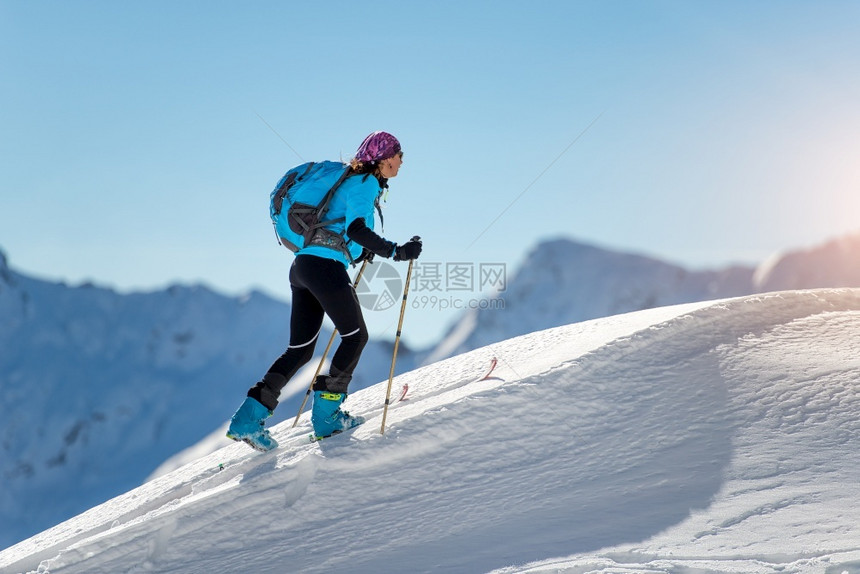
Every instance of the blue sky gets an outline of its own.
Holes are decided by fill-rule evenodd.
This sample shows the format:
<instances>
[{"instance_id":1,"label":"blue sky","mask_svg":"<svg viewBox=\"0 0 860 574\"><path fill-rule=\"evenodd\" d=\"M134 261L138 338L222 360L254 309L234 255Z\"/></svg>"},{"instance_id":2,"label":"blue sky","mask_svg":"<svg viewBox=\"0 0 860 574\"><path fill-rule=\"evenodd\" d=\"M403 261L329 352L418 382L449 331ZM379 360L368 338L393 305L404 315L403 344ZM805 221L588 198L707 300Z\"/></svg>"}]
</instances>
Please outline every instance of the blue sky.
<instances>
[{"instance_id":1,"label":"blue sky","mask_svg":"<svg viewBox=\"0 0 860 574\"><path fill-rule=\"evenodd\" d=\"M268 193L285 170L303 160L349 158L366 134L379 128L398 135L405 151L404 166L392 185L385 211L385 236L401 242L418 233L426 241L423 262L504 263L511 273L540 239L565 236L617 249L648 254L696 268L762 260L776 250L808 246L860 228L860 2L631 2L203 2L0 1L0 244L17 270L74 284L86 280L127 291L200 281L230 295L256 288L286 299L289 255L276 244L267 213ZM404 339L418 345L438 337L452 312L410 309ZM396 311L367 313L376 335L390 336ZM480 294L458 292L460 301Z\"/></svg>"}]
</instances>

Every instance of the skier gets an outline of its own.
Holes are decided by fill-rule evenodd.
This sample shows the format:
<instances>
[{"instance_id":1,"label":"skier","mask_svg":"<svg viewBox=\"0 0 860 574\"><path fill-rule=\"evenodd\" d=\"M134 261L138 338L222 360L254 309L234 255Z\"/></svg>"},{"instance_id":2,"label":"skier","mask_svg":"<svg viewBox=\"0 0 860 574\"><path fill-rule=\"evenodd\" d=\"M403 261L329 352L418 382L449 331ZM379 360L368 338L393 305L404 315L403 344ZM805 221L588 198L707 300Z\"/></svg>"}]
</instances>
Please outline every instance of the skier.
<instances>
[{"instance_id":1,"label":"skier","mask_svg":"<svg viewBox=\"0 0 860 574\"><path fill-rule=\"evenodd\" d=\"M330 317L342 338L332 358L329 374L318 376L313 385L312 422L315 436L320 439L364 423L364 417L351 415L340 408L347 395L348 385L368 337L359 301L347 273L349 262L347 255L336 248L312 243L297 252L289 277L292 295L289 346L257 384L248 391L246 399L232 417L227 436L235 440L243 440L257 450L268 451L278 446L263 424L277 406L281 390L300 368L311 360L325 313ZM403 153L399 141L389 133L376 131L365 138L350 163L350 174L333 195L326 218L344 220L327 227L338 233L345 230L350 254L357 261L377 255L399 261L417 259L422 249L421 241L413 239L399 246L373 232L375 211L380 210L379 201L391 178L396 176L402 164Z\"/></svg>"}]
</instances>

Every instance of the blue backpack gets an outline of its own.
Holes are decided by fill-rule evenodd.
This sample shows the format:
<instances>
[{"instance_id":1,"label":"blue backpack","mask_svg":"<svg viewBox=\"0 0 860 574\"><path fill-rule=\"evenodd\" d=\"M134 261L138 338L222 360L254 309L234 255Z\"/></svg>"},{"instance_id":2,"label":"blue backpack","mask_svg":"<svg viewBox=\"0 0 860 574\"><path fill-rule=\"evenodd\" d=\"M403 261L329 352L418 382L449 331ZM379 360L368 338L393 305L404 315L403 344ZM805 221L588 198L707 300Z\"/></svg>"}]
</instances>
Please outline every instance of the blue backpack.
<instances>
[{"instance_id":1,"label":"blue backpack","mask_svg":"<svg viewBox=\"0 0 860 574\"><path fill-rule=\"evenodd\" d=\"M326 220L325 215L332 197L337 189L352 172L348 166L340 162L324 161L306 163L291 169L282 177L270 195L270 214L279 242L294 253L310 245L321 245L343 251L351 261L343 234L326 229L331 224L344 221L344 217Z\"/></svg>"}]
</instances>

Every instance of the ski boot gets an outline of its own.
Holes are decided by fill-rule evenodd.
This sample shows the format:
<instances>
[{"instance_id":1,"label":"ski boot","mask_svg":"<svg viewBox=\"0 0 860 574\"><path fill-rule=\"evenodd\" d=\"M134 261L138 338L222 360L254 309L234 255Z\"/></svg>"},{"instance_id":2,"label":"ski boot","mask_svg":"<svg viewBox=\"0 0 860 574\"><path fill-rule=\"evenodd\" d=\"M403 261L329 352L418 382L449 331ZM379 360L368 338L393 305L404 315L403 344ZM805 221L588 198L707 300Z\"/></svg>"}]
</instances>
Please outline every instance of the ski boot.
<instances>
[{"instance_id":1,"label":"ski boot","mask_svg":"<svg viewBox=\"0 0 860 574\"><path fill-rule=\"evenodd\" d=\"M278 443L272 438L268 430L264 428L265 419L273 414L260 402L248 396L233 416L226 436L232 440L245 442L258 451L265 452L278 447Z\"/></svg>"},{"instance_id":2,"label":"ski boot","mask_svg":"<svg viewBox=\"0 0 860 574\"><path fill-rule=\"evenodd\" d=\"M313 440L320 440L353 428L365 422L366 418L359 416L353 416L339 407L347 397L347 393L335 393L327 391L315 391L311 418L314 431Z\"/></svg>"}]
</instances>

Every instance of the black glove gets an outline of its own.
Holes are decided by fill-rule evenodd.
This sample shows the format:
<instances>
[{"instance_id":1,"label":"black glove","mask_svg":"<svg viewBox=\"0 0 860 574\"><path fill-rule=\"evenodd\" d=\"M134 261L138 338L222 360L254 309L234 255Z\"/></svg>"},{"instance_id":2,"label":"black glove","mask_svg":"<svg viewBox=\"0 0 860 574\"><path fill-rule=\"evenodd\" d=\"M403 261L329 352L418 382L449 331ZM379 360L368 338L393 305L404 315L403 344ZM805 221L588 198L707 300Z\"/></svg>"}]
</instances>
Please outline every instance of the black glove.
<instances>
[{"instance_id":1,"label":"black glove","mask_svg":"<svg viewBox=\"0 0 860 574\"><path fill-rule=\"evenodd\" d=\"M393 259L396 261L414 260L418 258L422 250L422 243L419 237L416 236L406 243L395 248Z\"/></svg>"}]
</instances>

